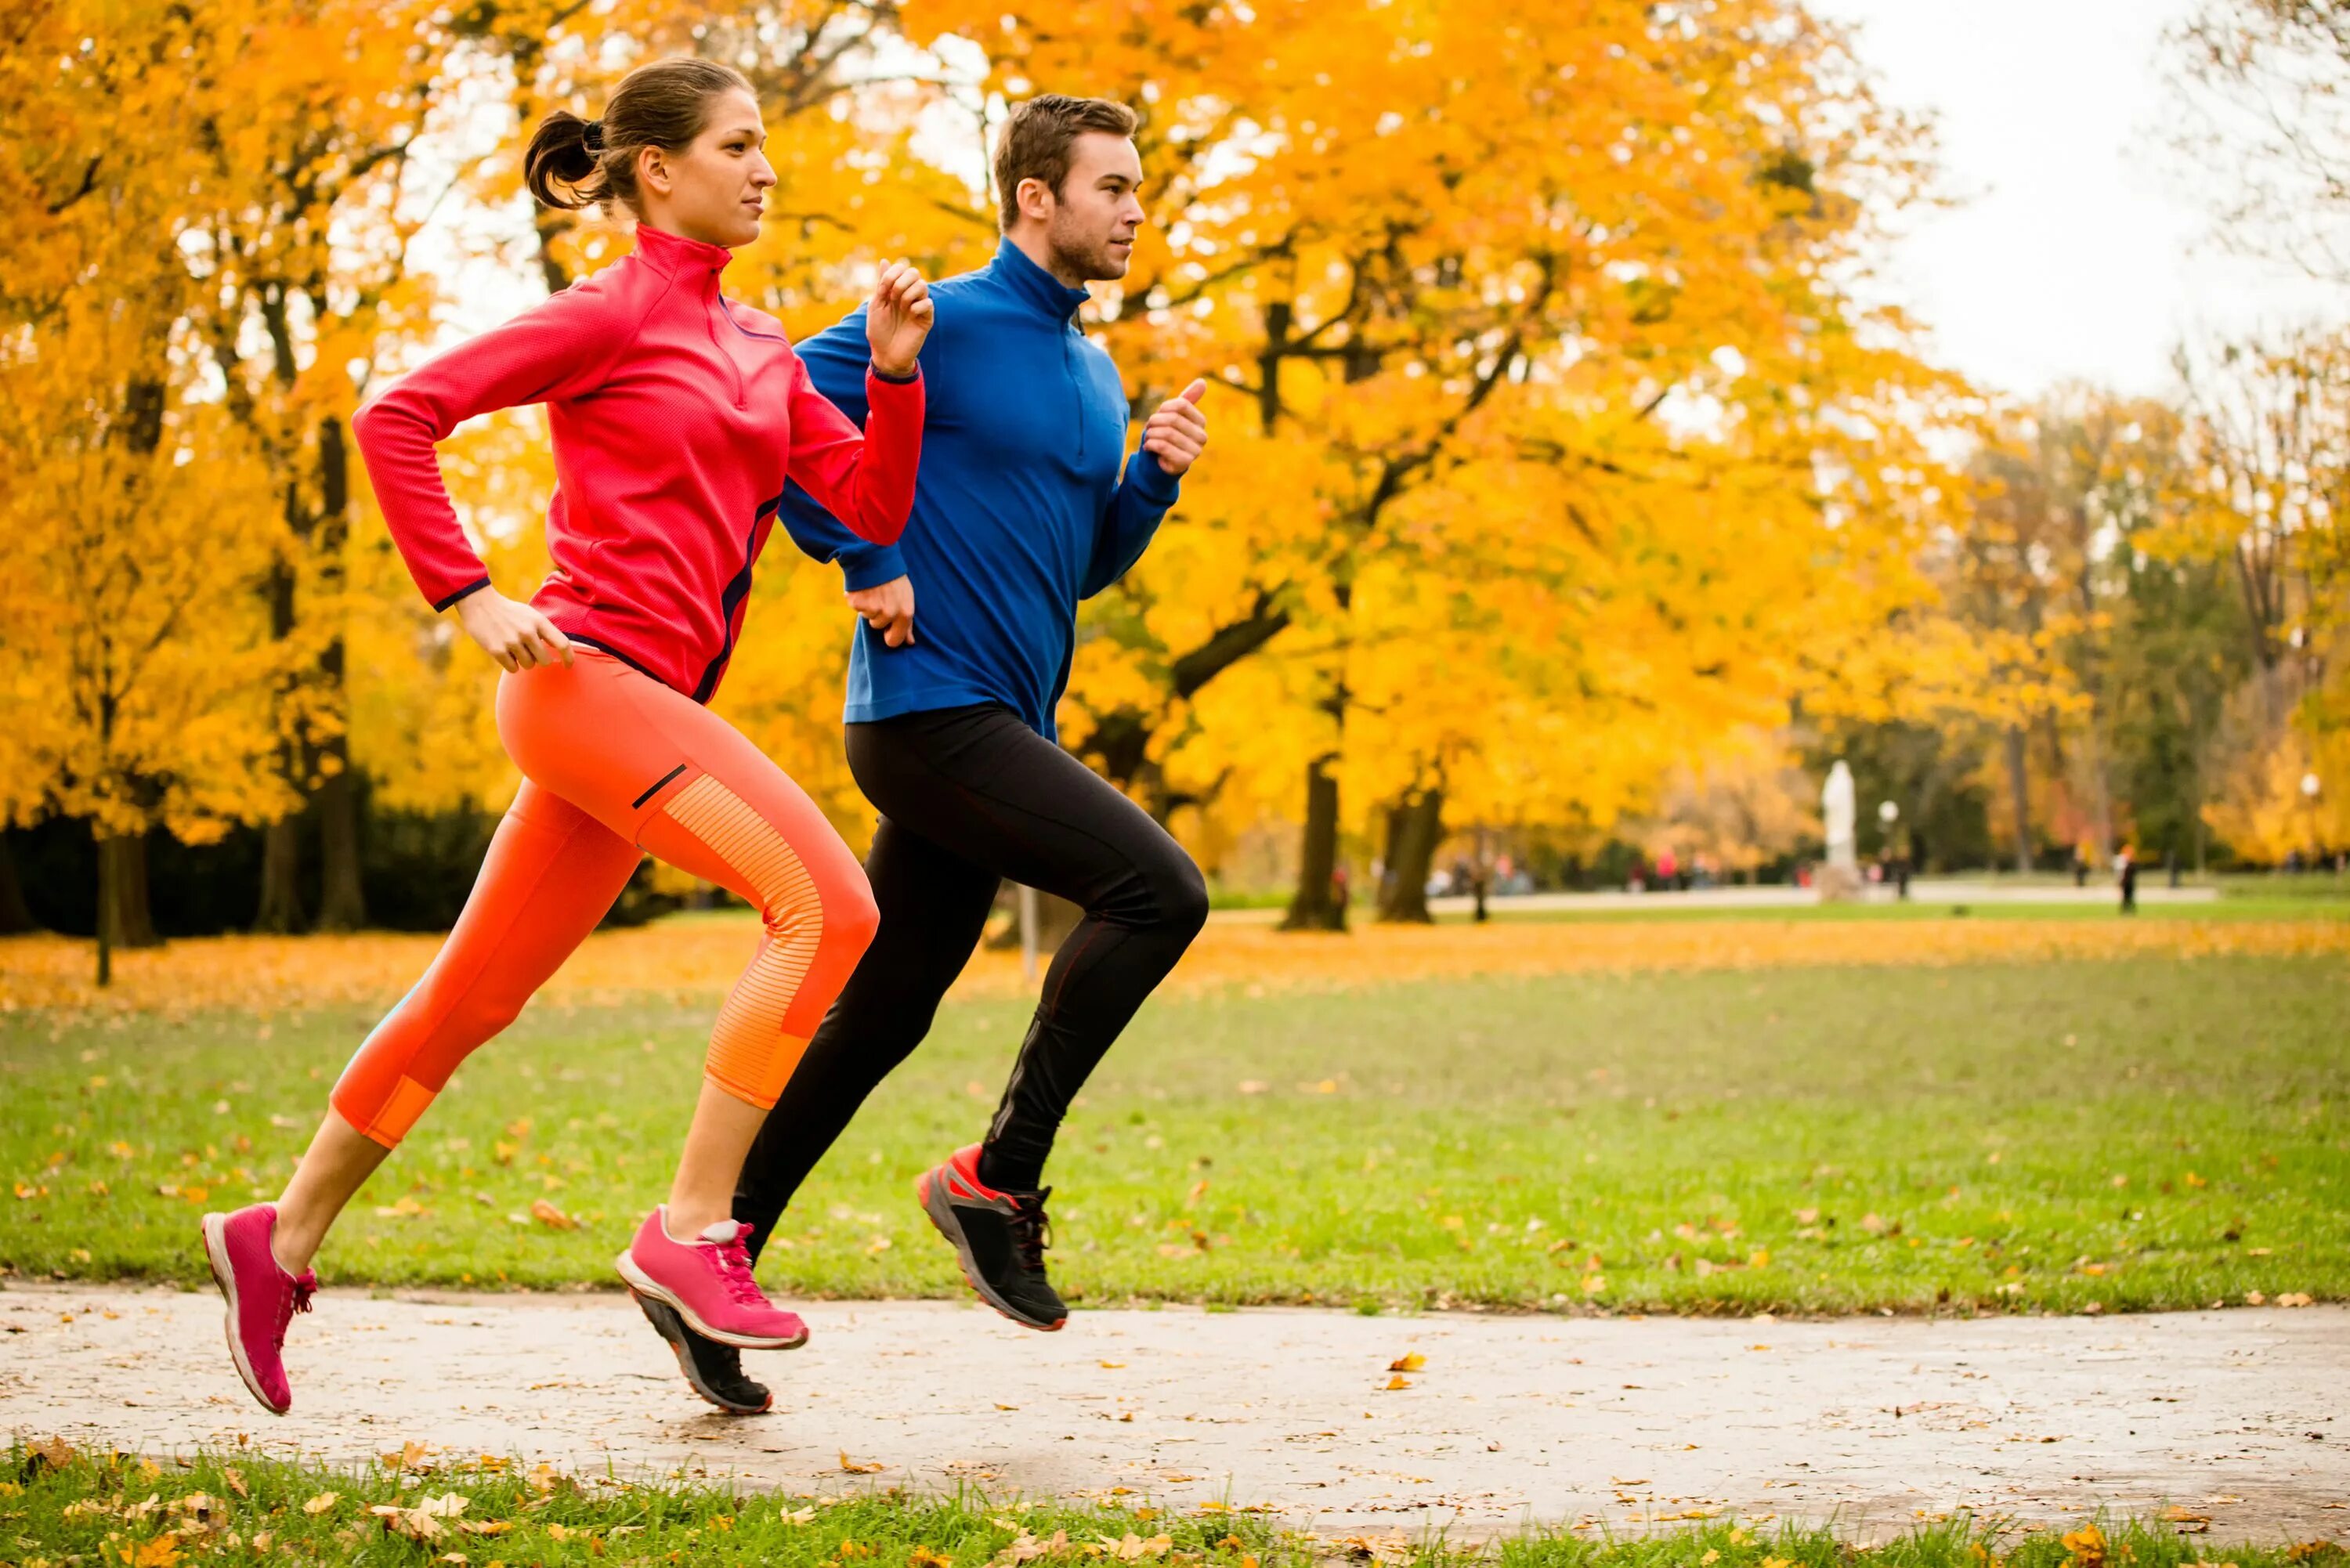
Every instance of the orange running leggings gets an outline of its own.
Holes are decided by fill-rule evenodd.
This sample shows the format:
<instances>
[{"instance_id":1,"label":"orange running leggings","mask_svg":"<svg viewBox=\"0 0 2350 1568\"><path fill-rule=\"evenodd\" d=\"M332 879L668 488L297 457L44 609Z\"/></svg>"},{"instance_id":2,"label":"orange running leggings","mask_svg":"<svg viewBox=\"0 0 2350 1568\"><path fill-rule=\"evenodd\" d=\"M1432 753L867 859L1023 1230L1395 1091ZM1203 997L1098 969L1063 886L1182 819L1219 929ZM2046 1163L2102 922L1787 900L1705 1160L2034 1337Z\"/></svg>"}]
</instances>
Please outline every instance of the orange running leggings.
<instances>
[{"instance_id":1,"label":"orange running leggings","mask_svg":"<svg viewBox=\"0 0 2350 1568\"><path fill-rule=\"evenodd\" d=\"M461 917L421 980L366 1039L335 1086L331 1104L353 1127L388 1147L396 1146L472 1050L499 1033L598 924L646 853L733 891L759 909L764 929L756 954L721 1010L706 1057L707 1077L737 1098L772 1107L813 1033L871 940L879 917L861 866L810 799L775 764L722 718L614 658L580 649L575 661L504 676L495 711L502 741L525 778L494 836Z\"/></svg>"}]
</instances>

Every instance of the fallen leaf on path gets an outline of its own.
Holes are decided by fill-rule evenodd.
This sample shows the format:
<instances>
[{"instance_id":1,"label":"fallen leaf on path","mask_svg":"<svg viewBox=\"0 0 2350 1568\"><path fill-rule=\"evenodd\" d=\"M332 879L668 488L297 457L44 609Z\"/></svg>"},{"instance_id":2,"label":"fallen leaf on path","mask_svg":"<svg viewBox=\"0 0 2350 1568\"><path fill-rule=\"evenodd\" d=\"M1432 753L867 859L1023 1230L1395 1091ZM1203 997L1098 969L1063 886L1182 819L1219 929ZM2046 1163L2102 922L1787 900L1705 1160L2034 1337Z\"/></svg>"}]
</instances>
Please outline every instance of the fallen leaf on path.
<instances>
[{"instance_id":1,"label":"fallen leaf on path","mask_svg":"<svg viewBox=\"0 0 2350 1568\"><path fill-rule=\"evenodd\" d=\"M1384 1386L1386 1390L1398 1390L1409 1388L1413 1386L1408 1378L1399 1374L1391 1376Z\"/></svg>"},{"instance_id":2,"label":"fallen leaf on path","mask_svg":"<svg viewBox=\"0 0 2350 1568\"><path fill-rule=\"evenodd\" d=\"M2307 1293L2295 1292L2279 1295L2275 1300L2275 1304L2286 1308L2305 1307L2314 1304L2314 1298Z\"/></svg>"},{"instance_id":3,"label":"fallen leaf on path","mask_svg":"<svg viewBox=\"0 0 2350 1568\"><path fill-rule=\"evenodd\" d=\"M1426 1364L1425 1355L1419 1353L1409 1353L1390 1363L1388 1369L1393 1373L1415 1372L1422 1369Z\"/></svg>"},{"instance_id":4,"label":"fallen leaf on path","mask_svg":"<svg viewBox=\"0 0 2350 1568\"><path fill-rule=\"evenodd\" d=\"M1098 1360L1097 1365L1104 1369L1121 1369L1125 1367L1126 1364L1122 1362L1105 1360Z\"/></svg>"},{"instance_id":5,"label":"fallen leaf on path","mask_svg":"<svg viewBox=\"0 0 2350 1568\"><path fill-rule=\"evenodd\" d=\"M878 1473L887 1468L883 1462L861 1462L854 1460L843 1450L838 1453L839 1467L845 1472L854 1474Z\"/></svg>"}]
</instances>

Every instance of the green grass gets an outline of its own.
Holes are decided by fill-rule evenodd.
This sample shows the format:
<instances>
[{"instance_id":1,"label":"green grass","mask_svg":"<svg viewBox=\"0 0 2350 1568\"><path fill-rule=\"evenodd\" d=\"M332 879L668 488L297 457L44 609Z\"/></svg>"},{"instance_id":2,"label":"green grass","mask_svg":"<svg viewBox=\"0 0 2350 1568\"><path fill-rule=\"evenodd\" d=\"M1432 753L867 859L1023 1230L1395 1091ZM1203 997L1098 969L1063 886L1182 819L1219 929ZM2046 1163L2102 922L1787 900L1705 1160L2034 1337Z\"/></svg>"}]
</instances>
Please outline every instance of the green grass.
<instances>
[{"instance_id":1,"label":"green grass","mask_svg":"<svg viewBox=\"0 0 2350 1568\"><path fill-rule=\"evenodd\" d=\"M0 1541L26 1568L93 1563L167 1565L253 1553L300 1563L421 1564L457 1552L463 1561L548 1564L782 1564L788 1568L973 1568L1010 1561L1024 1537L1036 1568L1133 1562L1172 1568L1312 1568L1378 1561L1422 1568L1852 1568L1863 1563L1891 1568L2165 1568L2225 1561L2242 1568L2339 1563L2343 1549L2324 1542L2216 1545L2144 1522L2101 1520L2072 1532L2028 1532L1962 1517L1925 1524L1892 1540L1859 1547L1828 1529L1775 1526L1758 1532L1728 1522L1612 1537L1537 1528L1485 1543L1449 1542L1440 1534L1322 1541L1239 1513L1163 1514L1138 1496L1130 1508L1033 1504L971 1493L921 1498L893 1490L826 1501L741 1491L681 1480L644 1483L477 1465L421 1474L394 1467L337 1471L211 1452L160 1461L131 1455L58 1455L18 1445L0 1451ZM421 1512L432 1539L414 1537ZM400 1510L389 1523L374 1508Z\"/></svg>"},{"instance_id":2,"label":"green grass","mask_svg":"<svg viewBox=\"0 0 2350 1568\"><path fill-rule=\"evenodd\" d=\"M2121 919L2114 903L2016 903L1912 899L1906 902L1737 907L1692 902L1664 894L1648 904L1584 909L1523 909L1507 898L1491 900L1488 912L1497 920L1609 924L1621 921L1711 921L1832 923L1944 919L1958 915L1988 920L2111 921ZM2177 903L2142 903L2133 919L2154 921L2272 920L2350 921L2350 895L2332 898L2319 894L2224 889L2216 899ZM1473 916L1448 912L1437 918L1441 924L1467 923Z\"/></svg>"},{"instance_id":3,"label":"green grass","mask_svg":"<svg viewBox=\"0 0 2350 1568\"><path fill-rule=\"evenodd\" d=\"M1365 1310L1449 1303L1679 1311L2169 1308L2295 1293L2350 1298L2349 967L2335 960L2234 959L1482 979L1318 992L1212 992L1153 1002L1097 1074L1064 1132L1054 1162L1056 1279L1081 1305L1142 1300L1348 1303ZM0 1268L23 1275L203 1281L195 1216L276 1191L369 1014L90 1016L0 1014ZM650 1006L573 1011L542 1005L473 1061L329 1240L320 1272L332 1283L601 1285L635 1219L661 1196L695 1089L708 1009ZM1027 1012L1021 1002L951 1002L927 1045L881 1090L785 1216L762 1273L782 1295L953 1295L962 1287L909 1195L916 1173L983 1129ZM530 1218L536 1199L579 1221L563 1231Z\"/></svg>"}]
</instances>

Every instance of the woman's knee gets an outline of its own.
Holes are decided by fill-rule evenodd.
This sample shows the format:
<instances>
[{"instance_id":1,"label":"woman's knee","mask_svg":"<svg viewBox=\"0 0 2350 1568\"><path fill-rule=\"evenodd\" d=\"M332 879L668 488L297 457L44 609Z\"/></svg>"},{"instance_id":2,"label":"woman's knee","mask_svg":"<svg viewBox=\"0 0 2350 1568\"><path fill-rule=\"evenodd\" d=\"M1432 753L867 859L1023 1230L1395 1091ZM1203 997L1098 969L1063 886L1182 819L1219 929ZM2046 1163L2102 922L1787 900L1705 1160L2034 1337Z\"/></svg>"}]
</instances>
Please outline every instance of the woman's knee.
<instances>
[{"instance_id":1,"label":"woman's knee","mask_svg":"<svg viewBox=\"0 0 2350 1568\"><path fill-rule=\"evenodd\" d=\"M798 896L776 901L763 910L763 919L771 940L787 941L796 935L803 942L812 933L818 946L853 958L862 953L870 944L879 928L879 909L862 869L850 861L845 873L837 871L802 888Z\"/></svg>"},{"instance_id":2,"label":"woman's knee","mask_svg":"<svg viewBox=\"0 0 2350 1568\"><path fill-rule=\"evenodd\" d=\"M845 878L826 890L823 898L824 941L853 955L860 955L871 945L880 923L878 904L860 868L852 878Z\"/></svg>"}]
</instances>

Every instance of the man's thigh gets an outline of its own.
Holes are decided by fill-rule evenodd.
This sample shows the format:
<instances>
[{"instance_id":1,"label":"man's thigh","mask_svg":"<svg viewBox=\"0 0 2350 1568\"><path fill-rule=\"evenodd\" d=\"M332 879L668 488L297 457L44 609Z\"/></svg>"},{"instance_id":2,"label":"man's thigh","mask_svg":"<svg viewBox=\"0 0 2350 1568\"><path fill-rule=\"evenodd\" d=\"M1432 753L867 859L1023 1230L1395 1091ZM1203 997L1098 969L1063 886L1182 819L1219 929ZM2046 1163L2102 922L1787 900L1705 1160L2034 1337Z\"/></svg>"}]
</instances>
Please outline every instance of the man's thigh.
<instances>
[{"instance_id":1,"label":"man's thigh","mask_svg":"<svg viewBox=\"0 0 2350 1568\"><path fill-rule=\"evenodd\" d=\"M1183 859L1183 852L1149 815L1086 765L1002 709L983 708L909 716L927 722L900 726L891 720L889 732L854 738L849 755L859 785L888 819L976 867L1090 907L1141 872Z\"/></svg>"}]
</instances>

